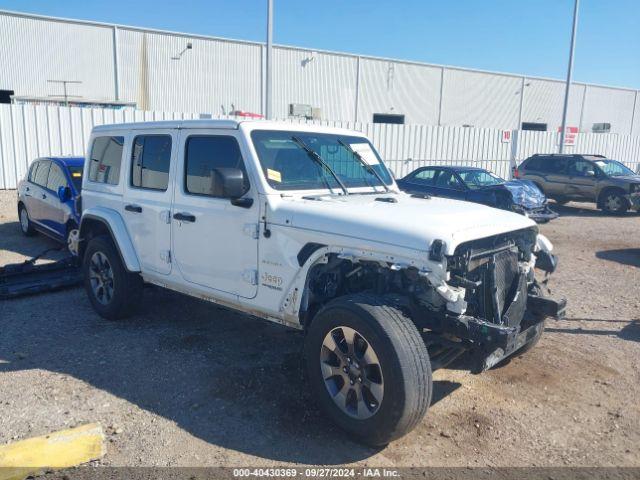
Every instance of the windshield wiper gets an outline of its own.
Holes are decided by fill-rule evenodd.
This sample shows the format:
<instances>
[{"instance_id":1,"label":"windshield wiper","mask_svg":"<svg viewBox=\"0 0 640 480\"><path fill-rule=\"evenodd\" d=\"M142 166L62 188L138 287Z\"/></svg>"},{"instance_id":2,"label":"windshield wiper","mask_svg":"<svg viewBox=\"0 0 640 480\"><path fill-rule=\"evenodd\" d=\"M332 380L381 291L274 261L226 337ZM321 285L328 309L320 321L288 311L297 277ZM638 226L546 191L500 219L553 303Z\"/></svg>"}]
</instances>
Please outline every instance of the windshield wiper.
<instances>
[{"instance_id":1,"label":"windshield wiper","mask_svg":"<svg viewBox=\"0 0 640 480\"><path fill-rule=\"evenodd\" d=\"M326 169L333 177L339 185L343 191L344 195L349 195L348 190L344 184L339 178L335 171L324 161L320 155L308 146L299 138L295 136L291 136L292 140L304 150L309 156L312 159Z\"/></svg>"},{"instance_id":2,"label":"windshield wiper","mask_svg":"<svg viewBox=\"0 0 640 480\"><path fill-rule=\"evenodd\" d=\"M374 175L385 189L388 193L391 190L379 174L371 165L366 162L362 156L349 145L342 141L343 140L338 139L337 142L350 152L364 167L368 171Z\"/></svg>"}]
</instances>

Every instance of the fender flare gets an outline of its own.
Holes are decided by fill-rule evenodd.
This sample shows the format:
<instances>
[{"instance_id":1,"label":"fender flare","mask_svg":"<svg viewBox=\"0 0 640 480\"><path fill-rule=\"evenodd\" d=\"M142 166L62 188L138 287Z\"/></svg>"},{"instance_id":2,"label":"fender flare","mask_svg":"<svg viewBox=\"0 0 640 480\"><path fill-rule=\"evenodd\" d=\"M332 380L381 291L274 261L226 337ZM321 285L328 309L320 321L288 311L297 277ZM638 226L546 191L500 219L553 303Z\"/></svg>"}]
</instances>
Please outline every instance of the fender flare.
<instances>
[{"instance_id":1,"label":"fender flare","mask_svg":"<svg viewBox=\"0 0 640 480\"><path fill-rule=\"evenodd\" d=\"M115 210L103 207L92 207L83 211L80 226L80 238L83 239L83 233L87 220L97 221L103 224L108 230L119 253L125 267L130 272L140 272L141 270L139 261L132 241L123 219L119 213Z\"/></svg>"}]
</instances>

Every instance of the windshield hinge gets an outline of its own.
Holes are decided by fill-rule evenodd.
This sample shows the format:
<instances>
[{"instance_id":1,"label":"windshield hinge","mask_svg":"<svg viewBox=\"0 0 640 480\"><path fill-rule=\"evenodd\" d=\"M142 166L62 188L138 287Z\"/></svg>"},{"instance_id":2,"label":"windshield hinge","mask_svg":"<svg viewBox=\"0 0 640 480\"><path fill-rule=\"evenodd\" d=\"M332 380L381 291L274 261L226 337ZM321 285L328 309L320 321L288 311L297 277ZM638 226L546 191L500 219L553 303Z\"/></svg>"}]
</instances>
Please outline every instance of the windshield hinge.
<instances>
[{"instance_id":1,"label":"windshield hinge","mask_svg":"<svg viewBox=\"0 0 640 480\"><path fill-rule=\"evenodd\" d=\"M257 285L258 281L258 274L257 270L247 270L243 271L242 276L243 281L251 285Z\"/></svg>"}]
</instances>

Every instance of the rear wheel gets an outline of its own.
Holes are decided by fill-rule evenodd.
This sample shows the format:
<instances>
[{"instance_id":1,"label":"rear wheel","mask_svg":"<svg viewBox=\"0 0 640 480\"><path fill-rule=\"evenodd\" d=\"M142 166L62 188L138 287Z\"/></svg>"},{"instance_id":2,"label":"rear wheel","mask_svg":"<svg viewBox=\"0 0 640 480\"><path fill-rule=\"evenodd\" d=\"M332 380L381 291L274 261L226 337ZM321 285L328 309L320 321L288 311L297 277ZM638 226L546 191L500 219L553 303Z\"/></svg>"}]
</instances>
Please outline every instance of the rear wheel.
<instances>
[{"instance_id":1,"label":"rear wheel","mask_svg":"<svg viewBox=\"0 0 640 480\"><path fill-rule=\"evenodd\" d=\"M620 193L611 191L604 194L601 203L601 207L603 211L610 213L618 213L618 214L626 212L629 208L629 203L625 197Z\"/></svg>"},{"instance_id":2,"label":"rear wheel","mask_svg":"<svg viewBox=\"0 0 640 480\"><path fill-rule=\"evenodd\" d=\"M123 264L119 254L108 236L101 235L93 238L89 241L84 255L83 270L85 288L94 309L103 317L110 320L115 320L124 318L132 313L135 307L141 300L143 282L139 274L128 272Z\"/></svg>"},{"instance_id":3,"label":"rear wheel","mask_svg":"<svg viewBox=\"0 0 640 480\"><path fill-rule=\"evenodd\" d=\"M31 222L26 208L24 205L20 205L18 213L19 213L19 217L20 225L22 233L26 236L31 236L35 234L35 230Z\"/></svg>"},{"instance_id":4,"label":"rear wheel","mask_svg":"<svg viewBox=\"0 0 640 480\"><path fill-rule=\"evenodd\" d=\"M313 319L305 341L305 358L311 388L323 412L342 428L369 445L384 445L412 430L425 415L431 400L432 384L431 367L426 347L415 325L398 309L377 296L360 294L337 298L326 305Z\"/></svg>"}]
</instances>

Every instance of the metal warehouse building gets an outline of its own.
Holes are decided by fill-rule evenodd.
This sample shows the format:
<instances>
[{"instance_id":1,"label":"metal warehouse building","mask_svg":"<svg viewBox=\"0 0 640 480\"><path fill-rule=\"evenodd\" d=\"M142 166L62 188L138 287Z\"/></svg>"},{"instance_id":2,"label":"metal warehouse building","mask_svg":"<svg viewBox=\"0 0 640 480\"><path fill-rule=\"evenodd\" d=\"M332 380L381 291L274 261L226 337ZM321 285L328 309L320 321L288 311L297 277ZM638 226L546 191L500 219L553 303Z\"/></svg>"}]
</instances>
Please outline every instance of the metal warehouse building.
<instances>
[{"instance_id":1,"label":"metal warehouse building","mask_svg":"<svg viewBox=\"0 0 640 480\"><path fill-rule=\"evenodd\" d=\"M236 111L264 113L265 44L124 26L55 18L0 11L0 99L17 103L48 103L61 100L62 86L47 80L66 80L80 82L68 84L69 101L115 108L227 114ZM433 125L486 127L504 129L532 128L556 131L561 122L564 87L563 81L380 58L283 46L275 46L273 53L273 111L276 118L303 116L337 121L382 122ZM567 124L586 132L602 130L614 133L640 135L640 104L637 90L577 83L572 86Z\"/></svg>"}]
</instances>

